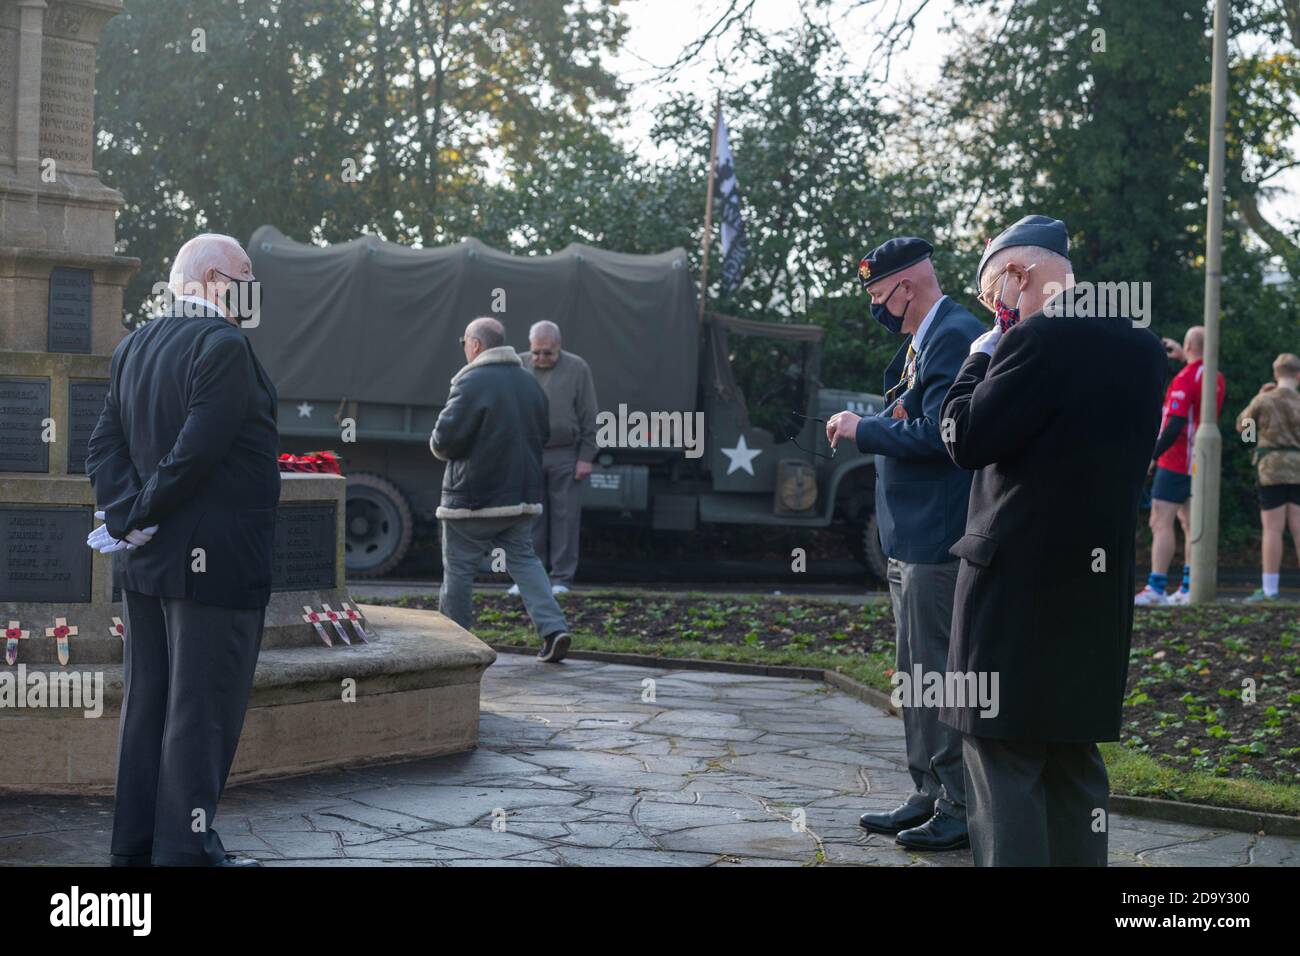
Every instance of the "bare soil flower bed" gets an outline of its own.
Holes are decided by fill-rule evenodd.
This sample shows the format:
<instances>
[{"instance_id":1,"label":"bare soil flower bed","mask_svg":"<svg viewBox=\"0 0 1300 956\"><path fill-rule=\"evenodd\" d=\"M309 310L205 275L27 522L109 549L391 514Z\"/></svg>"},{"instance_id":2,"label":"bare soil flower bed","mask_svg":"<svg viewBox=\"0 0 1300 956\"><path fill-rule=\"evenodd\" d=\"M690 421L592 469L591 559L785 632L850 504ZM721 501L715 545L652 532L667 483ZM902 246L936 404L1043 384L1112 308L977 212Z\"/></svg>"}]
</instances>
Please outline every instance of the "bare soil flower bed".
<instances>
[{"instance_id":1,"label":"bare soil flower bed","mask_svg":"<svg viewBox=\"0 0 1300 956\"><path fill-rule=\"evenodd\" d=\"M1269 608L1218 605L1205 608L1137 609L1125 711L1125 746L1147 752L1182 768L1208 771L1218 776L1251 777L1300 784L1300 605L1280 605Z\"/></svg>"}]
</instances>

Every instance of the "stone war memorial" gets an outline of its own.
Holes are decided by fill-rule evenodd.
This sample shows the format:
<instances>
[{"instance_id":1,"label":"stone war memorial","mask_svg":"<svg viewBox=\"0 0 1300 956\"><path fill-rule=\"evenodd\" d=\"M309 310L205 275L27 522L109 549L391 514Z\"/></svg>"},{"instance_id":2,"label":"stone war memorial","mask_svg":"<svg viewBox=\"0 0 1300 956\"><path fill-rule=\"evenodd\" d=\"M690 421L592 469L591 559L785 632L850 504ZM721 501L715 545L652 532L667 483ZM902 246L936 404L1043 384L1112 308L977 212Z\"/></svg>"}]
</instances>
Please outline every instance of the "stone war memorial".
<instances>
[{"instance_id":1,"label":"stone war memorial","mask_svg":"<svg viewBox=\"0 0 1300 956\"><path fill-rule=\"evenodd\" d=\"M123 324L123 290L141 263L115 251L115 221L123 196L101 183L94 167L95 48L104 25L123 8L120 0L0 0L0 627L4 632L5 657L0 666L0 792L109 792L115 780L118 718L123 693L121 592L112 557L90 549L84 541L96 523L91 485L85 474L87 444L104 403L112 351L127 332ZM495 656L485 645L435 612L388 609L356 612L344 582L344 477L328 474L284 473L275 534L273 592L251 700L232 774L231 783L367 762L457 752L477 746L480 676Z\"/></svg>"}]
</instances>

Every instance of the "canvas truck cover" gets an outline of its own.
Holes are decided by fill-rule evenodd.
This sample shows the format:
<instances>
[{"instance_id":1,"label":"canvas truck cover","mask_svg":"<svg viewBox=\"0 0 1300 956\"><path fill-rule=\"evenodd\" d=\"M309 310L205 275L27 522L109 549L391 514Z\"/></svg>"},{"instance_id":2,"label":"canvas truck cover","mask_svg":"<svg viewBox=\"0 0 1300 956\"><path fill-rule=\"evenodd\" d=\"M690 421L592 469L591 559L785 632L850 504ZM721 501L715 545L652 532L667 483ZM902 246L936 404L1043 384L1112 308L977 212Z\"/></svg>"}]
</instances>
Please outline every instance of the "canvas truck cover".
<instances>
[{"instance_id":1,"label":"canvas truck cover","mask_svg":"<svg viewBox=\"0 0 1300 956\"><path fill-rule=\"evenodd\" d=\"M265 225L254 233L247 248L261 289L260 324L246 333L283 399L342 400L432 406L445 402L451 378L465 362L458 340L471 318L492 315L505 325L508 345L525 352L529 326L546 318L561 327L564 349L584 357L592 370L600 408L606 410L681 411L695 410L699 335L695 292L682 248L655 255L620 254L574 243L550 256L516 256L500 252L472 239L443 248L413 249L367 237L323 248L300 243Z\"/></svg>"}]
</instances>

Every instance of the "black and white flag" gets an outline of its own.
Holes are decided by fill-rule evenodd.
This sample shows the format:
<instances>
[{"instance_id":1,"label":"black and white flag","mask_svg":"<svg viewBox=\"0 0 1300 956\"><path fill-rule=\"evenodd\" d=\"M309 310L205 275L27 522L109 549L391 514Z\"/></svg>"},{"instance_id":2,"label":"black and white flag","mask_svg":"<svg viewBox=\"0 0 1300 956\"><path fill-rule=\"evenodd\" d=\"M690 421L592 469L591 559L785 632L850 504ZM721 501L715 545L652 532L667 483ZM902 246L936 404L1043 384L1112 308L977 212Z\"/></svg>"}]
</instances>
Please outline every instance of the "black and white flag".
<instances>
[{"instance_id":1,"label":"black and white flag","mask_svg":"<svg viewBox=\"0 0 1300 956\"><path fill-rule=\"evenodd\" d=\"M716 170L718 195L721 201L722 284L724 296L732 293L740 284L742 270L747 251L747 245L741 213L739 190L725 121L719 112L718 117Z\"/></svg>"}]
</instances>

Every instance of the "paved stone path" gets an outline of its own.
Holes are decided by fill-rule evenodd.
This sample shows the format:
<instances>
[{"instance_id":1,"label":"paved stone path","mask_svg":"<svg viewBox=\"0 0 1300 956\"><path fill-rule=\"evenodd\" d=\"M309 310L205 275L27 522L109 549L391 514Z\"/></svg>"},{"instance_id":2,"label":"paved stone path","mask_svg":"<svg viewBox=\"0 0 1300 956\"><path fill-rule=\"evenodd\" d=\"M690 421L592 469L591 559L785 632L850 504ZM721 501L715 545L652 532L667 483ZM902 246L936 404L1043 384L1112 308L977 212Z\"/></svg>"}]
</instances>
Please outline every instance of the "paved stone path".
<instances>
[{"instance_id":1,"label":"paved stone path","mask_svg":"<svg viewBox=\"0 0 1300 956\"><path fill-rule=\"evenodd\" d=\"M215 822L228 848L276 865L811 865L971 865L970 853L914 854L856 827L865 808L892 809L910 786L903 755L901 722L818 682L696 671L667 671L579 661L546 667L529 657L503 654L484 679L480 750L468 754L249 785L228 791ZM0 799L0 863L98 864L106 861L111 823L111 800L10 796ZM1259 836L1113 815L1110 860L1117 865L1300 865L1300 839Z\"/></svg>"}]
</instances>

